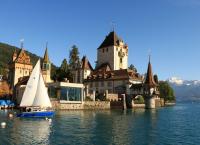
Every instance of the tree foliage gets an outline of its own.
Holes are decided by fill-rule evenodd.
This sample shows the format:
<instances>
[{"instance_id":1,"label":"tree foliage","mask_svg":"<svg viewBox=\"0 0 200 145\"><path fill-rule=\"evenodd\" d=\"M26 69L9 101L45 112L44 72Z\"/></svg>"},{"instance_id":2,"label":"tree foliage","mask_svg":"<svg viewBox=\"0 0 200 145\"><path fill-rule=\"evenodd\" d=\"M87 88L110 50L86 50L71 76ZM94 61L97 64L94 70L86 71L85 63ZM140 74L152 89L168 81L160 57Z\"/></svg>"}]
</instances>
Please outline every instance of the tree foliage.
<instances>
[{"instance_id":1,"label":"tree foliage","mask_svg":"<svg viewBox=\"0 0 200 145\"><path fill-rule=\"evenodd\" d=\"M139 96L134 102L136 104L144 104L145 103L144 98L143 96Z\"/></svg>"},{"instance_id":2,"label":"tree foliage","mask_svg":"<svg viewBox=\"0 0 200 145\"><path fill-rule=\"evenodd\" d=\"M53 76L53 80L56 81L65 81L66 79L70 81L71 83L72 81L72 75L69 69L68 64L66 59L65 58L62 62L61 66L58 68L56 70Z\"/></svg>"},{"instance_id":3,"label":"tree foliage","mask_svg":"<svg viewBox=\"0 0 200 145\"><path fill-rule=\"evenodd\" d=\"M73 45L71 51L70 49L69 61L69 65L71 69L73 69L79 61L79 51L77 46L75 45Z\"/></svg>"},{"instance_id":4,"label":"tree foliage","mask_svg":"<svg viewBox=\"0 0 200 145\"><path fill-rule=\"evenodd\" d=\"M160 97L163 98L164 98L165 102L171 102L175 101L175 97L174 92L172 88L168 83L169 82L164 81L160 81L159 83Z\"/></svg>"},{"instance_id":5,"label":"tree foliage","mask_svg":"<svg viewBox=\"0 0 200 145\"><path fill-rule=\"evenodd\" d=\"M60 69L64 71L64 72L68 72L68 64L66 59L65 58L62 62L61 67L60 65Z\"/></svg>"},{"instance_id":6,"label":"tree foliage","mask_svg":"<svg viewBox=\"0 0 200 145\"><path fill-rule=\"evenodd\" d=\"M155 83L159 84L157 83L159 83L158 78L158 76L156 75L154 75L154 79Z\"/></svg>"},{"instance_id":7,"label":"tree foliage","mask_svg":"<svg viewBox=\"0 0 200 145\"><path fill-rule=\"evenodd\" d=\"M137 70L133 64L132 63L129 67L129 69L134 71L137 72Z\"/></svg>"}]
</instances>

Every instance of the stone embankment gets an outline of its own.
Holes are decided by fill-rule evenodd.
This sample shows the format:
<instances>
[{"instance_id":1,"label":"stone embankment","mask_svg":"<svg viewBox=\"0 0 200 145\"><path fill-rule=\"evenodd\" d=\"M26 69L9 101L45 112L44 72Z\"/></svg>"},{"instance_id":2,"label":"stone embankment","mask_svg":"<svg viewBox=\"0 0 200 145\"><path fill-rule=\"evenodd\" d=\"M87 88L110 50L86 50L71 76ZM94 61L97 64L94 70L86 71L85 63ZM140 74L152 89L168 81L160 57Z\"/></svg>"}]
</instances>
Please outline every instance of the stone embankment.
<instances>
[{"instance_id":1,"label":"stone embankment","mask_svg":"<svg viewBox=\"0 0 200 145\"><path fill-rule=\"evenodd\" d=\"M124 106L125 105L123 100L113 101L93 101L75 102L64 102L56 100L51 100L52 105L55 110L96 110L113 109L125 109ZM164 104L164 100L162 99L155 99L155 102L156 108L170 105L174 105L174 103L170 103ZM131 108L145 108L145 104L134 104L134 102L132 102Z\"/></svg>"},{"instance_id":2,"label":"stone embankment","mask_svg":"<svg viewBox=\"0 0 200 145\"><path fill-rule=\"evenodd\" d=\"M52 101L52 105L54 109L59 110L97 110L95 109L101 110L106 109L110 109L110 102L108 101L87 101L80 103L61 103L58 101Z\"/></svg>"}]
</instances>

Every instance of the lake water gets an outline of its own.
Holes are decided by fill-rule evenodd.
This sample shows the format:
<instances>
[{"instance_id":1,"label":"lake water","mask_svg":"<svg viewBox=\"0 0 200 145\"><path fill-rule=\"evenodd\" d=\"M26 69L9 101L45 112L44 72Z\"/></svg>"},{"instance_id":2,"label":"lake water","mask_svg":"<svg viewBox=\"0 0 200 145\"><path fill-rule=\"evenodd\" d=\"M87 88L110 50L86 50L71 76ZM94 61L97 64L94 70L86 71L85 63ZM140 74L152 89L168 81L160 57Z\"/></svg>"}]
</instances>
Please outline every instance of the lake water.
<instances>
[{"instance_id":1,"label":"lake water","mask_svg":"<svg viewBox=\"0 0 200 145\"><path fill-rule=\"evenodd\" d=\"M193 104L178 104L172 107L168 107L152 110L147 110L141 109L122 111L123 110L93 111L60 111L56 113L51 123L43 119L22 119L14 117L12 120L7 117L8 112L0 110L0 122L4 121L8 123L5 129L0 127L0 145L13 145L15 144L19 145L28 144L26 145L35 144L60 144L58 145L67 144L76 144L112 145L127 145L131 144L140 145L180 145L184 144L188 145L192 144L196 145L200 145L200 104L197 103Z\"/></svg>"}]
</instances>

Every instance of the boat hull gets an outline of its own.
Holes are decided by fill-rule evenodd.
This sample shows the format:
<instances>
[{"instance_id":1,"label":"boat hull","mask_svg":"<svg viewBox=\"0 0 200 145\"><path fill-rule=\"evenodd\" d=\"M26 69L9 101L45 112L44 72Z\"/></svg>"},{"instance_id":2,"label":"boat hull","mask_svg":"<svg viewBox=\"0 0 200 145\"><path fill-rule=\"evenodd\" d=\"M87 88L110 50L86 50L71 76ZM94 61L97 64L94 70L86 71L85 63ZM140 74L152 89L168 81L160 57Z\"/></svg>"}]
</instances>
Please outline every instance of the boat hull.
<instances>
[{"instance_id":1,"label":"boat hull","mask_svg":"<svg viewBox=\"0 0 200 145\"><path fill-rule=\"evenodd\" d=\"M17 114L17 117L32 118L37 118L52 117L54 115L54 111L39 111L37 112L24 112Z\"/></svg>"}]
</instances>

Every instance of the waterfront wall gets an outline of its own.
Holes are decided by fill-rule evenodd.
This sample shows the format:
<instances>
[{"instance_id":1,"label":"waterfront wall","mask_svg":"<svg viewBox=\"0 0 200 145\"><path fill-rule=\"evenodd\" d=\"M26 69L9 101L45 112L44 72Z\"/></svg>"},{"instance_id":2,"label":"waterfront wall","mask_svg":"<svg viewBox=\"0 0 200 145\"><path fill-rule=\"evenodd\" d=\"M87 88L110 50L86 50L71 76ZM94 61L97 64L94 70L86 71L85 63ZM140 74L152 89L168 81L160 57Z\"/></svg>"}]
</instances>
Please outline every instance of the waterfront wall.
<instances>
[{"instance_id":1,"label":"waterfront wall","mask_svg":"<svg viewBox=\"0 0 200 145\"><path fill-rule=\"evenodd\" d=\"M57 100L51 100L52 106L54 109L59 110L96 110L113 109L123 109L124 105L123 100L113 101L85 101L81 103L82 102L77 103L71 102L64 103ZM156 108L159 107L163 107L164 105L164 100L159 98L157 99L155 99L155 104ZM132 108L145 108L145 104L134 104L134 102L132 102Z\"/></svg>"},{"instance_id":2,"label":"waterfront wall","mask_svg":"<svg viewBox=\"0 0 200 145\"><path fill-rule=\"evenodd\" d=\"M51 101L52 103L52 107L56 110L84 110L82 109L89 110L97 110L95 109L101 110L106 109L110 109L110 102L108 101L87 101L80 103L60 103L60 101Z\"/></svg>"}]
</instances>

